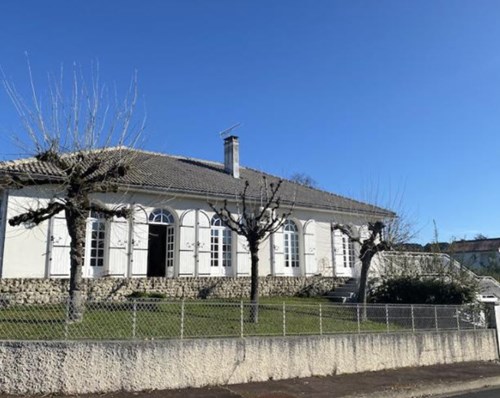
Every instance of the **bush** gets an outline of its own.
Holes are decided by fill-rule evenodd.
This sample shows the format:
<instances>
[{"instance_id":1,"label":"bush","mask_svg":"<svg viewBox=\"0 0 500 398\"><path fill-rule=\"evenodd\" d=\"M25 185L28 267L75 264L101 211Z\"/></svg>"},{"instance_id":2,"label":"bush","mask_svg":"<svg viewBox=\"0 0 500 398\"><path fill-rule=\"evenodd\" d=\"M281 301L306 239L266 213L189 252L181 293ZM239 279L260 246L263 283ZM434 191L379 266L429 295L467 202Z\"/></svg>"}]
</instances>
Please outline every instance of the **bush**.
<instances>
[{"instance_id":1,"label":"bush","mask_svg":"<svg viewBox=\"0 0 500 398\"><path fill-rule=\"evenodd\" d=\"M126 297L129 299L165 299L166 295L162 293L156 292L155 292L134 291Z\"/></svg>"},{"instance_id":2,"label":"bush","mask_svg":"<svg viewBox=\"0 0 500 398\"><path fill-rule=\"evenodd\" d=\"M476 291L475 286L461 283L454 281L448 281L440 279L425 279L417 277L404 276L385 280L372 291L370 295L370 302L375 303L416 304L463 304L473 302L476 297Z\"/></svg>"}]
</instances>

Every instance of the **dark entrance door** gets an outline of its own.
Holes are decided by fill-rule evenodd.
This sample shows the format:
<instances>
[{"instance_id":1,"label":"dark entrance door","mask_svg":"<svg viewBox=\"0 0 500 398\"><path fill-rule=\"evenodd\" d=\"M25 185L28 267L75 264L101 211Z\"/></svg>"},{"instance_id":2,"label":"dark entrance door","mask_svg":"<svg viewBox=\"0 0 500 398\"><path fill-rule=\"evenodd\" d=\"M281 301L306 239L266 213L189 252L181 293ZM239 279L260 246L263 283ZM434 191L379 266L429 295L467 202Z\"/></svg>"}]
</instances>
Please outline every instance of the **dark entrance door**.
<instances>
[{"instance_id":1,"label":"dark entrance door","mask_svg":"<svg viewBox=\"0 0 500 398\"><path fill-rule=\"evenodd\" d=\"M148 258L147 277L165 277L166 273L166 237L167 225L160 225L150 224L149 227L148 250Z\"/></svg>"}]
</instances>

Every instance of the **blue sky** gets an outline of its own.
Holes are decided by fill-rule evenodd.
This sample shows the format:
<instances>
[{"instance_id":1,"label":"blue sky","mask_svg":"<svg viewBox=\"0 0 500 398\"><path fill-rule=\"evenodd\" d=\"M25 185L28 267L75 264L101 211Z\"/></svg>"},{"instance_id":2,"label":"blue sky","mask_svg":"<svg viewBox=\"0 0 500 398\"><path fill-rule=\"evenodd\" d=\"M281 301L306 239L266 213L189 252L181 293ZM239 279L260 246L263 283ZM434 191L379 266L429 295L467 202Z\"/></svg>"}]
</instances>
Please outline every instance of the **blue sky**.
<instances>
[{"instance_id":1,"label":"blue sky","mask_svg":"<svg viewBox=\"0 0 500 398\"><path fill-rule=\"evenodd\" d=\"M222 161L222 144L218 132L240 121L241 164L284 176L300 171L313 177L323 189L385 205L401 201L404 209L415 221L421 243L432 239L435 219L442 240L474 236L480 232L491 237L499 236L500 162L500 2L479 0L359 1L352 0L278 1L201 0L197 1L97 1L43 1L3 0L0 4L0 65L21 89L27 82L25 51L29 53L39 87L44 87L46 73L76 62L84 66L99 60L101 80L125 89L134 71L138 70L140 92L148 113L144 147L151 150ZM19 152L7 135L21 126L4 92L0 92L0 158L12 158Z\"/></svg>"}]
</instances>

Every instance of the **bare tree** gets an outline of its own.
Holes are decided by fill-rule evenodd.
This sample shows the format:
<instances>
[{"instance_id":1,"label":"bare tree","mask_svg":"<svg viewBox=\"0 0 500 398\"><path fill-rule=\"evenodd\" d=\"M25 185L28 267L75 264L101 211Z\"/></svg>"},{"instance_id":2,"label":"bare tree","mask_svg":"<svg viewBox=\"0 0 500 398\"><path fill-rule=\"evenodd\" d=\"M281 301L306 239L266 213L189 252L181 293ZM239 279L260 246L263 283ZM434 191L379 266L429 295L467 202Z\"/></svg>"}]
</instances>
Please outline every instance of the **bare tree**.
<instances>
[{"instance_id":1,"label":"bare tree","mask_svg":"<svg viewBox=\"0 0 500 398\"><path fill-rule=\"evenodd\" d=\"M50 172L44 173L20 172L3 172L1 183L4 188L19 189L29 186L45 186L54 193L48 204L41 204L9 219L9 225L16 226L22 224L37 225L63 211L70 239L70 282L69 286L70 304L69 321L82 321L84 311L84 303L82 295L82 273L87 219L90 212L95 212L104 218L127 217L130 210L124 205L110 208L94 197L96 193L117 192L119 180L127 174L131 165L133 154L125 145L133 146L141 134L144 124L132 125L132 117L137 101L137 81L134 77L123 102L109 100L107 91L99 82L98 68L92 68L90 83L85 80L83 73L74 67L67 85L62 71L57 80L49 75L48 94L44 97L38 95L28 60L30 100L26 101L10 80L3 75L3 85L15 108L23 125L27 139L22 145L34 156L33 162Z\"/></svg>"},{"instance_id":2,"label":"bare tree","mask_svg":"<svg viewBox=\"0 0 500 398\"><path fill-rule=\"evenodd\" d=\"M367 226L367 234L363 234L359 227L354 226L346 220L338 219L332 226L333 230L338 230L345 234L349 239L359 245L359 259L361 263L359 278L358 294L356 298L359 303L366 303L367 298L368 278L373 259L379 252L399 250L414 239L418 233L416 226L415 215L409 213L405 205L405 188L404 184L392 190L390 186L386 189L382 189L377 182L373 184L366 184L361 196L363 201L385 209L387 214L379 217L367 216L360 216L356 224Z\"/></svg>"},{"instance_id":3,"label":"bare tree","mask_svg":"<svg viewBox=\"0 0 500 398\"><path fill-rule=\"evenodd\" d=\"M210 202L209 205L215 213L229 229L246 238L251 256L251 293L250 295L252 307L251 314L251 321L257 323L258 319L259 281L259 251L260 245L269 235L278 231L282 226L291 213L292 205L289 210L278 214L281 204L281 200L278 194L283 180L279 180L276 184L272 182L268 184L264 175L259 199L250 196L249 191L250 184L246 180L244 190L238 195L237 202L238 213L235 213L229 209L227 200L225 200L222 207L218 208Z\"/></svg>"},{"instance_id":4,"label":"bare tree","mask_svg":"<svg viewBox=\"0 0 500 398\"><path fill-rule=\"evenodd\" d=\"M369 222L368 225L369 236L366 238L362 238L359 230L351 225L339 224L334 224L332 229L338 230L348 236L350 240L359 244L360 245L359 256L361 263L361 268L357 301L360 303L366 303L366 297L368 274L373 258L376 254L383 251L392 250L393 246L391 242L383 238L383 232L386 226L382 221L378 221L374 222Z\"/></svg>"},{"instance_id":5,"label":"bare tree","mask_svg":"<svg viewBox=\"0 0 500 398\"><path fill-rule=\"evenodd\" d=\"M304 173L295 173L290 176L290 180L298 184L311 188L317 188L318 186L317 182L310 176Z\"/></svg>"}]
</instances>

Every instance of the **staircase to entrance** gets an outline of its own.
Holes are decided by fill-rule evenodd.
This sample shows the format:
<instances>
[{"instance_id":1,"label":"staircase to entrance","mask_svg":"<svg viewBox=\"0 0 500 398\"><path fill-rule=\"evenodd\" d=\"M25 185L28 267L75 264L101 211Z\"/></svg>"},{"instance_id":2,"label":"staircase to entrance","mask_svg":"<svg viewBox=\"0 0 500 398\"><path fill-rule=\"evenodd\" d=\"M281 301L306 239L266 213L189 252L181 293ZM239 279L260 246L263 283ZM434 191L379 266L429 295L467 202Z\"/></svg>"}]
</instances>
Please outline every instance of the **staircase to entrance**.
<instances>
[{"instance_id":1,"label":"staircase to entrance","mask_svg":"<svg viewBox=\"0 0 500 398\"><path fill-rule=\"evenodd\" d=\"M351 278L346 281L346 283L341 286L337 287L334 291L327 293L326 296L333 302L343 303L352 302L355 300L358 288L358 279Z\"/></svg>"}]
</instances>

